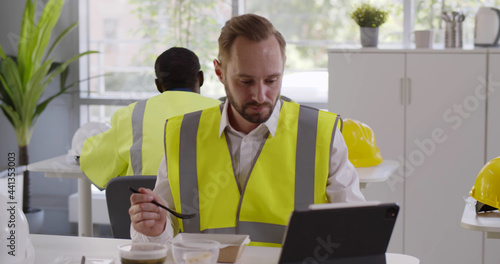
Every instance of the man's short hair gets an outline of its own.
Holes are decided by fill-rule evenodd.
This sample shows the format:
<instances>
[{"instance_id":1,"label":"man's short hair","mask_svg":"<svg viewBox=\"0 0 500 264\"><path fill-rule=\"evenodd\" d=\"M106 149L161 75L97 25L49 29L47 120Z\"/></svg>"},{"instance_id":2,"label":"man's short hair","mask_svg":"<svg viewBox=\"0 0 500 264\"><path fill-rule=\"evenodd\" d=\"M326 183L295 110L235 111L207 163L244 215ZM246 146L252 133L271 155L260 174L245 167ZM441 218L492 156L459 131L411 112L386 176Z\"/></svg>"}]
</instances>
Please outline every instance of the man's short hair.
<instances>
[{"instance_id":1,"label":"man's short hair","mask_svg":"<svg viewBox=\"0 0 500 264\"><path fill-rule=\"evenodd\" d=\"M222 29L218 40L219 48L218 61L224 66L224 61L229 59L231 47L235 40L239 36L243 36L253 41L259 42L265 40L271 36L275 36L280 46L282 58L285 58L285 53L286 43L281 33L276 30L270 21L263 17L253 14L247 14L234 17L227 21L225 25Z\"/></svg>"},{"instance_id":2,"label":"man's short hair","mask_svg":"<svg viewBox=\"0 0 500 264\"><path fill-rule=\"evenodd\" d=\"M194 89L197 81L198 73L200 70L200 63L196 54L188 49L180 47L173 47L164 52L156 59L155 66L155 71L156 77L162 85L164 89L169 90L175 88L185 88Z\"/></svg>"}]
</instances>

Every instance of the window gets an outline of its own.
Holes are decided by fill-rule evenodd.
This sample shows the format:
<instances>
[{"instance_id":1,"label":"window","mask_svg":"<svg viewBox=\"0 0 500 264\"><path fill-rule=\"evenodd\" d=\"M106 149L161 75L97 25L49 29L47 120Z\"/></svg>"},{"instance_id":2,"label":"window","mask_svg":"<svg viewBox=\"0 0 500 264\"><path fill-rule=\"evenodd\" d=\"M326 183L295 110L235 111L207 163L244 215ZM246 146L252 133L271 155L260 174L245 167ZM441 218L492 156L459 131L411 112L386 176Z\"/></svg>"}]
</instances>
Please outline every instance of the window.
<instances>
[{"instance_id":1,"label":"window","mask_svg":"<svg viewBox=\"0 0 500 264\"><path fill-rule=\"evenodd\" d=\"M326 108L328 95L328 62L327 49L340 44L359 48L359 28L348 15L353 6L366 0L175 0L85 0L80 2L84 14L79 26L87 29L82 39L82 50L98 50L100 54L90 56L81 68L90 76L101 76L84 83L80 90L80 109L81 123L92 121L108 122L115 110L126 104L158 94L155 86L153 65L157 55L172 46L184 46L198 54L206 79L201 91L203 95L215 98L225 95L224 90L213 72L212 60L218 55L217 40L221 28L232 14L254 13L267 17L284 36L287 42L287 61L283 83L282 94L302 103L321 108ZM464 25L464 45L473 45L474 15L478 7L500 5L500 0L479 0L457 1L435 0L370 0L372 4L390 9L390 17L380 30L379 45L410 47L411 31L415 29L435 29L435 43L444 43L443 23L441 17L442 11L462 10L467 16Z\"/></svg>"},{"instance_id":2,"label":"window","mask_svg":"<svg viewBox=\"0 0 500 264\"><path fill-rule=\"evenodd\" d=\"M454 0L456 1L434 0L417 0L415 3L415 15L414 17L416 30L425 29L434 29L434 38L435 42L444 46L445 32L445 23L442 21L441 16L442 12L460 11L465 14L466 18L463 23L463 42L464 46L472 46L474 43L474 18L477 11L480 7L487 6L496 7L500 6L500 0L474 0L462 1Z\"/></svg>"},{"instance_id":3,"label":"window","mask_svg":"<svg viewBox=\"0 0 500 264\"><path fill-rule=\"evenodd\" d=\"M80 89L80 112L81 124L90 121L109 122L111 115L120 107L140 99L144 99L158 94L154 81L154 63L157 56L165 50L173 46L182 46L193 50L200 58L202 68L206 73L211 72L212 59L217 56L217 45L216 40L222 26L231 16L231 0L187 0L183 1L163 0L85 0L79 7L87 15L83 15L80 23L87 26L86 40L82 39L83 43L82 50L96 50L100 53L89 57L88 61L83 61L81 68L91 77L90 81L83 83ZM221 89L213 74L206 74L205 83L202 89L202 94L216 98L225 94Z\"/></svg>"},{"instance_id":4,"label":"window","mask_svg":"<svg viewBox=\"0 0 500 264\"><path fill-rule=\"evenodd\" d=\"M254 13L267 17L283 35L287 43L287 60L285 73L283 81L282 94L296 101L323 109L327 109L328 87L328 63L327 48L340 44L359 45L359 28L348 15L353 5L362 1L339 1L317 0L313 1L293 0L246 0L245 13ZM384 26L383 35L380 36L380 42L397 44L402 42L403 22L401 13L403 8L402 1L377 0L379 1L372 1L374 5L383 6L391 10L391 16L388 22Z\"/></svg>"}]
</instances>

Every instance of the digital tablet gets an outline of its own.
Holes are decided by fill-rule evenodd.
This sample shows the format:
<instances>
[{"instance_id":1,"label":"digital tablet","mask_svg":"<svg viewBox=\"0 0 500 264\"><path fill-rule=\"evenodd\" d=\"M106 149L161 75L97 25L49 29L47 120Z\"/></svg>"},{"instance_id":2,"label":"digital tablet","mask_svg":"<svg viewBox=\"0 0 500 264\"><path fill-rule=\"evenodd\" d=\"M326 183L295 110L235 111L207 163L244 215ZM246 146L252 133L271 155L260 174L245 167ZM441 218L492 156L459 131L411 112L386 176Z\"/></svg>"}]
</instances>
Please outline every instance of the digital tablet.
<instances>
[{"instance_id":1,"label":"digital tablet","mask_svg":"<svg viewBox=\"0 0 500 264\"><path fill-rule=\"evenodd\" d=\"M330 263L337 264L386 264L385 255L397 217L400 207L394 203L377 203L369 202L356 204L352 203L338 204L313 205L307 210L294 211L291 216L283 242L279 263L296 264Z\"/></svg>"}]
</instances>

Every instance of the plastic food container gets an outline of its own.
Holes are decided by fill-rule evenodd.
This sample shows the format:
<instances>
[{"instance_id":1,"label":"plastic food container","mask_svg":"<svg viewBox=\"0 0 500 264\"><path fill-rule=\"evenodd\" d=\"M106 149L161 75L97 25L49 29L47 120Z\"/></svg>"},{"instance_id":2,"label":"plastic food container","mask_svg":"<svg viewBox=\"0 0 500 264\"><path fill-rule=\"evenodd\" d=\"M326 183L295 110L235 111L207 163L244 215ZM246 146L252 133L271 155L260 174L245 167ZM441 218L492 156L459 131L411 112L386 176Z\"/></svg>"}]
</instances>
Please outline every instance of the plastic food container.
<instances>
[{"instance_id":1,"label":"plastic food container","mask_svg":"<svg viewBox=\"0 0 500 264\"><path fill-rule=\"evenodd\" d=\"M125 244L118 247L120 259L122 264L140 264L145 263L160 264L165 263L168 251L166 245L155 243L137 243L133 242L131 243Z\"/></svg>"},{"instance_id":2,"label":"plastic food container","mask_svg":"<svg viewBox=\"0 0 500 264\"><path fill-rule=\"evenodd\" d=\"M171 244L181 241L196 239L204 239L213 240L219 242L220 244L219 256L217 262L222 263L233 263L237 261L242 255L246 245L250 243L250 239L248 235L238 234L216 234L194 233L180 233L170 241Z\"/></svg>"},{"instance_id":3,"label":"plastic food container","mask_svg":"<svg viewBox=\"0 0 500 264\"><path fill-rule=\"evenodd\" d=\"M216 241L212 240L200 239L186 239L181 241L173 242L171 247L174 260L176 264L216 264L219 256L220 243Z\"/></svg>"}]
</instances>

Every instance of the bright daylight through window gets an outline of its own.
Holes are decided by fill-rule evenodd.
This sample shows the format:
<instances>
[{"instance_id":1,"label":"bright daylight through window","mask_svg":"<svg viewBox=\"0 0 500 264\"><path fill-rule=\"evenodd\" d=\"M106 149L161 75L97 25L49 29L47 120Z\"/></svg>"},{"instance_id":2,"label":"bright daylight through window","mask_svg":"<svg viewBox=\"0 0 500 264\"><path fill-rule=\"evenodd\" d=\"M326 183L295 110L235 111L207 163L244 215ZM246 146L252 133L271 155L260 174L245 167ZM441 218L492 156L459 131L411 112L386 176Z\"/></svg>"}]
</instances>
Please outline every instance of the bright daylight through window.
<instances>
[{"instance_id":1,"label":"bright daylight through window","mask_svg":"<svg viewBox=\"0 0 500 264\"><path fill-rule=\"evenodd\" d=\"M203 95L218 98L225 95L223 87L215 78L212 61L218 55L217 38L224 23L235 13L254 13L267 17L284 36L287 42L287 59L282 94L296 101L326 110L328 94L328 60L327 49L341 45L352 48L359 47L359 28L349 15L355 5L367 1L357 0L317 0L311 1L295 0L112 0L82 0L81 24L86 29L81 40L83 47L101 52L82 64L91 81L84 83L80 90L80 112L82 124L90 121L109 122L111 115L119 108L134 101L151 97L158 93L154 85L153 65L156 57L171 46L182 46L193 50L200 58L206 81L201 90ZM443 43L443 24L441 18L441 11L460 10L468 16L464 23L465 32L473 32L474 14L480 6L499 5L500 0L493 1L481 0L456 1L436 0L370 0L371 4L384 7L390 11L389 19L381 28L379 41L381 45L396 46L409 45L412 29L434 29L436 44ZM472 44L473 35L465 35L464 44ZM405 18L408 13L411 19Z\"/></svg>"}]
</instances>

